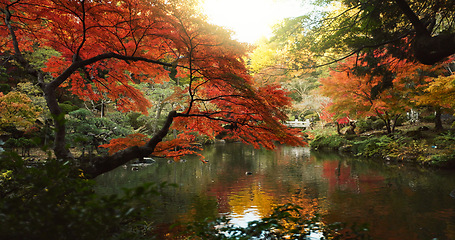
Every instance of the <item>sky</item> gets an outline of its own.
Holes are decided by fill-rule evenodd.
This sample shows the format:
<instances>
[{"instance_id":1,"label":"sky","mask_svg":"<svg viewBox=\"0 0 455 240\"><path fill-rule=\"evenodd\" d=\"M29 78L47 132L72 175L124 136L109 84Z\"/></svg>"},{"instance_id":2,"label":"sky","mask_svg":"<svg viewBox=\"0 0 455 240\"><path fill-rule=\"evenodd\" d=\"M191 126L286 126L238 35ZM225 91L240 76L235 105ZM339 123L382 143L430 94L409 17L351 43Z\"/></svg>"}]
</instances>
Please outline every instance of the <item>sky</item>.
<instances>
[{"instance_id":1,"label":"sky","mask_svg":"<svg viewBox=\"0 0 455 240\"><path fill-rule=\"evenodd\" d=\"M254 43L262 37L270 37L272 33L271 27L281 20L287 17L294 17L303 15L309 11L309 7L303 5L304 0L205 0L204 6L205 12L208 16L211 23L226 27L235 32L234 39L238 40L242 42Z\"/></svg>"}]
</instances>

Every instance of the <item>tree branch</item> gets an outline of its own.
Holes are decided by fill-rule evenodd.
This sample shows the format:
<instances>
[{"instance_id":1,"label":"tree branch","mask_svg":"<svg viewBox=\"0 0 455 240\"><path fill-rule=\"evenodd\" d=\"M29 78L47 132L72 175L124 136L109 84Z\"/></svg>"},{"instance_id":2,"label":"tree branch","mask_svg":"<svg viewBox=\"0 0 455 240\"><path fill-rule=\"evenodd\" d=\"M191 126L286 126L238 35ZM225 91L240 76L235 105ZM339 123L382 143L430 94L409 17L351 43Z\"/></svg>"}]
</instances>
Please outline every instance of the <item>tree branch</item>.
<instances>
[{"instance_id":1,"label":"tree branch","mask_svg":"<svg viewBox=\"0 0 455 240\"><path fill-rule=\"evenodd\" d=\"M174 118L182 115L175 111L171 111L168 115L166 121L164 125L159 132L154 135L144 146L136 146L125 149L118 152L112 155L108 156L101 156L87 162L82 162L80 166L86 176L90 178L94 178L106 172L108 172L120 166L125 164L134 159L143 157L151 155L154 151L158 143L162 141L164 137L168 134L169 130Z\"/></svg>"},{"instance_id":2,"label":"tree branch","mask_svg":"<svg viewBox=\"0 0 455 240\"><path fill-rule=\"evenodd\" d=\"M418 36L419 35L424 36L428 36L432 35L430 33L425 26L420 20L418 17L410 7L406 0L395 0L395 1L404 14L406 16L413 26Z\"/></svg>"}]
</instances>

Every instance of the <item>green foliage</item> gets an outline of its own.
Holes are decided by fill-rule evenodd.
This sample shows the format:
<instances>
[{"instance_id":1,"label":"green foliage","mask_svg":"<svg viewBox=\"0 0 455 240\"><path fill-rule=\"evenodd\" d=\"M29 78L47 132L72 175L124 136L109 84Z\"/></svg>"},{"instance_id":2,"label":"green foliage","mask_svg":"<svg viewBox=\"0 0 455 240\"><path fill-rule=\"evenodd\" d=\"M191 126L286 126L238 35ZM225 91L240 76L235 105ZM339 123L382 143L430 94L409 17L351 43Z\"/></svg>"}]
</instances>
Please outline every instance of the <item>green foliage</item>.
<instances>
[{"instance_id":1,"label":"green foliage","mask_svg":"<svg viewBox=\"0 0 455 240\"><path fill-rule=\"evenodd\" d=\"M4 130L11 129L11 127L15 130L25 130L30 127L34 124L42 109L32 104L31 99L26 95L16 91L12 91L5 95L2 93L0 93L0 134Z\"/></svg>"},{"instance_id":2,"label":"green foliage","mask_svg":"<svg viewBox=\"0 0 455 240\"><path fill-rule=\"evenodd\" d=\"M30 149L37 146L37 142L31 139L30 139L22 137L20 138L9 138L4 144L4 145L6 148L15 149L21 149L21 155L24 156L27 154L28 155L30 155Z\"/></svg>"},{"instance_id":3,"label":"green foliage","mask_svg":"<svg viewBox=\"0 0 455 240\"><path fill-rule=\"evenodd\" d=\"M6 94L11 91L11 86L7 84L0 84L0 92L4 93L5 94ZM1 78L1 73L0 76Z\"/></svg>"},{"instance_id":4,"label":"green foliage","mask_svg":"<svg viewBox=\"0 0 455 240\"><path fill-rule=\"evenodd\" d=\"M326 135L318 135L310 142L310 147L314 149L338 149L343 146L348 144L348 140L339 135L330 135L324 136Z\"/></svg>"},{"instance_id":5,"label":"green foliage","mask_svg":"<svg viewBox=\"0 0 455 240\"><path fill-rule=\"evenodd\" d=\"M132 129L126 124L127 122L118 115L113 114L103 118L96 117L91 111L83 108L76 110L69 113L66 121L68 132L67 137L71 146L79 148L82 152L82 157L87 149L90 156L96 148L98 152L103 151L97 146L107 143L112 139L122 137L132 133ZM111 121L111 116L113 117Z\"/></svg>"},{"instance_id":6,"label":"green foliage","mask_svg":"<svg viewBox=\"0 0 455 240\"><path fill-rule=\"evenodd\" d=\"M97 146L107 143L112 139L122 137L132 133L132 129L125 124L126 122L124 118L123 121L119 115L109 115L103 118L95 117L91 111L82 108L68 113L67 124L68 132L67 136L70 144L75 147L79 147L82 151L83 156L85 154L85 150L87 149L91 155L94 149L98 150ZM113 116L112 120L109 116Z\"/></svg>"},{"instance_id":7,"label":"green foliage","mask_svg":"<svg viewBox=\"0 0 455 240\"><path fill-rule=\"evenodd\" d=\"M383 120L379 119L378 119L374 121L373 120L371 127L374 130L380 130L384 128L385 124Z\"/></svg>"},{"instance_id":8,"label":"green foliage","mask_svg":"<svg viewBox=\"0 0 455 240\"><path fill-rule=\"evenodd\" d=\"M0 161L0 236L5 239L124 239L140 239L143 235L143 230L150 227L145 220L151 219L150 197L160 194L159 188L165 187L149 183L132 190L126 190L122 196L113 195L107 196L97 196L92 189L94 182L83 178L83 173L68 162L64 163L54 160L49 160L44 164L29 166L17 155L4 153Z\"/></svg>"},{"instance_id":9,"label":"green foliage","mask_svg":"<svg viewBox=\"0 0 455 240\"><path fill-rule=\"evenodd\" d=\"M34 50L30 52L27 52L25 57L27 58L34 67L40 68L40 69L45 67L48 59L54 56L60 56L61 54L57 51L51 48L45 47L47 48L42 48L34 47Z\"/></svg>"},{"instance_id":10,"label":"green foliage","mask_svg":"<svg viewBox=\"0 0 455 240\"><path fill-rule=\"evenodd\" d=\"M43 95L43 93L41 89L36 85L30 82L24 82L22 83L18 83L16 87L17 91L18 91L25 94L31 99L33 104L41 108L45 109L46 107L46 101Z\"/></svg>"},{"instance_id":11,"label":"green foliage","mask_svg":"<svg viewBox=\"0 0 455 240\"><path fill-rule=\"evenodd\" d=\"M384 156L397 157L399 152L399 141L392 138L386 135L378 137L372 136L363 140L358 141L354 142L354 147L357 151L359 156L368 157L382 157Z\"/></svg>"},{"instance_id":12,"label":"green foliage","mask_svg":"<svg viewBox=\"0 0 455 240\"><path fill-rule=\"evenodd\" d=\"M356 122L356 126L359 132L362 133L364 132L373 130L372 127L372 122L374 122L370 119L369 118L365 119L361 119Z\"/></svg>"},{"instance_id":13,"label":"green foliage","mask_svg":"<svg viewBox=\"0 0 455 240\"><path fill-rule=\"evenodd\" d=\"M435 115L433 114L434 115L420 116L420 121L428 123L433 123L435 120Z\"/></svg>"},{"instance_id":14,"label":"green foliage","mask_svg":"<svg viewBox=\"0 0 455 240\"><path fill-rule=\"evenodd\" d=\"M353 147L359 156L371 158L370 157L386 158L391 160L408 161L426 161L425 154L428 147L425 142L413 140L408 137L403 137L391 135L384 135L379 137L375 136L371 136L365 139L353 142Z\"/></svg>"},{"instance_id":15,"label":"green foliage","mask_svg":"<svg viewBox=\"0 0 455 240\"><path fill-rule=\"evenodd\" d=\"M2 82L7 81L9 76L8 75L7 70L4 66L0 66L0 81ZM4 93L5 93L9 92L10 88L10 86L6 84L0 84L0 91ZM4 90L9 90L5 92Z\"/></svg>"},{"instance_id":16,"label":"green foliage","mask_svg":"<svg viewBox=\"0 0 455 240\"><path fill-rule=\"evenodd\" d=\"M372 116L364 119L361 119L356 122L356 126L360 133L362 133L368 131L377 130L381 130L383 129L385 125L384 121L376 117Z\"/></svg>"},{"instance_id":17,"label":"green foliage","mask_svg":"<svg viewBox=\"0 0 455 240\"><path fill-rule=\"evenodd\" d=\"M444 132L446 133L442 133L434 138L434 145L435 145L439 148L445 149L443 148L449 148L455 146L455 133L451 132Z\"/></svg>"},{"instance_id":18,"label":"green foliage","mask_svg":"<svg viewBox=\"0 0 455 240\"><path fill-rule=\"evenodd\" d=\"M59 106L65 114L67 114L73 111L75 111L79 109L80 108L74 105L74 104L69 101L65 101L64 103L59 103Z\"/></svg>"},{"instance_id":19,"label":"green foliage","mask_svg":"<svg viewBox=\"0 0 455 240\"><path fill-rule=\"evenodd\" d=\"M454 169L455 167L455 151L452 150L451 152L444 154L439 154L431 156L431 157L427 163L428 163L432 166L444 168Z\"/></svg>"}]
</instances>

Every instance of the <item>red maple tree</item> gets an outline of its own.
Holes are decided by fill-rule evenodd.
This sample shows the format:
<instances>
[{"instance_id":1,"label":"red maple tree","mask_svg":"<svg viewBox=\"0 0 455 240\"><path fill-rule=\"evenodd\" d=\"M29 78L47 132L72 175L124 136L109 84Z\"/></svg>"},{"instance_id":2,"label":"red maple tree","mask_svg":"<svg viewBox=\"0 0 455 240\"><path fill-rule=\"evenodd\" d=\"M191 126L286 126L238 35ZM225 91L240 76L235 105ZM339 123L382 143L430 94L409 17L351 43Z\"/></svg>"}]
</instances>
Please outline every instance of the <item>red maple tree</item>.
<instances>
[{"instance_id":1,"label":"red maple tree","mask_svg":"<svg viewBox=\"0 0 455 240\"><path fill-rule=\"evenodd\" d=\"M173 78L185 78L189 83L185 91L178 98L185 104L170 112L162 129L141 146L133 146L126 144L126 148L107 156L98 157L82 165L85 172L93 177L113 169L135 158L147 156L155 152L161 142L161 150L171 149L170 144L184 144L178 141L163 145L163 141L171 126L189 136L195 132L213 137L221 132L228 132L227 137L272 149L275 141L296 145L304 144L296 131L287 128L280 122L286 119L284 110L291 102L280 86L255 86L246 68L243 59L248 47L231 39L229 33L220 27L208 24L192 6L193 1L133 0L94 1L88 0L62 1L58 0L0 0L0 6L4 21L0 27L1 40L0 51L11 54L12 58L27 72L34 77L42 89L56 127L54 152L58 159L75 159L66 147L64 114L58 103L56 92L65 89L85 100L111 99L119 110L147 112L150 103L133 84L140 82L158 83ZM40 69L30 63L25 54L37 47L55 49L59 54L48 60L47 67ZM165 155L179 155L168 151ZM183 153L189 148L181 147ZM179 139L188 139L182 135Z\"/></svg>"},{"instance_id":2,"label":"red maple tree","mask_svg":"<svg viewBox=\"0 0 455 240\"><path fill-rule=\"evenodd\" d=\"M423 64L412 63L392 57L385 52L378 51L376 54L380 60L380 65L386 68L383 74L372 74L367 72L363 74L355 74L354 69L368 68L365 62L354 56L349 58L330 73L330 77L320 80L322 85L321 90L323 94L332 98L333 104L328 108L331 112L335 113L334 117L339 118L348 116L352 118L356 118L370 116L376 116L384 122L388 133L393 132L399 118L411 108L409 92L413 90L406 85L415 85L421 80L418 76L418 69L428 71L433 67L423 65ZM393 86L384 87L384 77L393 76L390 81ZM380 91L374 89L382 89Z\"/></svg>"}]
</instances>

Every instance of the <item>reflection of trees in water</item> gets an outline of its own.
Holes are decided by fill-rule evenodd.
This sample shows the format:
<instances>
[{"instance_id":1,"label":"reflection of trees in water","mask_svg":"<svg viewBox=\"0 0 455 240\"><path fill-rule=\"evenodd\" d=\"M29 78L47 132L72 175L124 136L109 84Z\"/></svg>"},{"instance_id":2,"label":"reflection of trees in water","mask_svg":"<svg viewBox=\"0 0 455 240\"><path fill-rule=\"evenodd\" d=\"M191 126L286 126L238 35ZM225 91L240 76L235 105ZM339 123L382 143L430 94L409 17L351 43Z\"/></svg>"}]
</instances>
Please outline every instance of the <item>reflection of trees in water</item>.
<instances>
[{"instance_id":1,"label":"reflection of trees in water","mask_svg":"<svg viewBox=\"0 0 455 240\"><path fill-rule=\"evenodd\" d=\"M242 144L226 144L220 145L208 146L203 153L209 163L205 164L196 159L188 158L186 163L168 163L163 159L157 159L157 163L135 172L130 169L118 169L99 179L99 184L104 186L103 192L113 191L122 187L131 187L146 182L158 182L165 181L178 184L177 188L166 188L163 195L158 199L161 203L159 217L155 220L170 223L176 219L191 220L217 217L219 212L240 218L245 214L251 218L260 218L268 215L273 207L285 203L292 203L302 207L304 212L310 215L317 211L324 216L324 222L369 223L374 239L385 239L392 235L410 237L421 235L430 238L450 239L455 237L453 233L453 220L455 216L453 205L453 198L448 195L455 187L455 178L452 172L444 173L398 165L386 166L380 163L360 161L335 154L312 153L308 156L308 149L281 146L275 151L256 150ZM249 171L253 175L245 175Z\"/></svg>"},{"instance_id":2,"label":"reflection of trees in water","mask_svg":"<svg viewBox=\"0 0 455 240\"><path fill-rule=\"evenodd\" d=\"M317 204L317 200L309 197L305 188L299 178L295 178L295 174L291 173L292 176L283 176L289 174L291 169L301 173L302 164L309 155L309 148L293 148L285 146L280 146L275 152L249 149L237 149L237 153L241 152L240 156L235 154L237 157L231 158L225 166L223 173L230 176L232 181L225 181L221 180L212 184L209 190L209 194L216 196L219 204L219 211L226 214L229 218L237 218L237 222L244 225L246 220L256 220L260 218L269 216L278 204L292 203L302 207L302 212L306 215L311 215L315 213ZM245 175L246 170L252 172L252 176ZM243 161L250 162L243 165ZM250 219L245 219L245 215Z\"/></svg>"}]
</instances>

